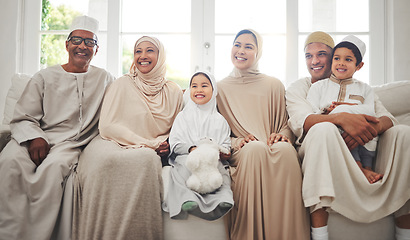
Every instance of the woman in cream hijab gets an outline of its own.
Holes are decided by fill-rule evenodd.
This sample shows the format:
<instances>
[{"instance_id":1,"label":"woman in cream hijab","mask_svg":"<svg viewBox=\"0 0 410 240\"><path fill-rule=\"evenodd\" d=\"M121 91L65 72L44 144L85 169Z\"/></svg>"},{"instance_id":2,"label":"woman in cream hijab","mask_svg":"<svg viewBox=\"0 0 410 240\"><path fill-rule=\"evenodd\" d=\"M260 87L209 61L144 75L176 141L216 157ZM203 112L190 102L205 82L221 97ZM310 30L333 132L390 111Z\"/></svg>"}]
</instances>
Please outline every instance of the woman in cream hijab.
<instances>
[{"instance_id":1,"label":"woman in cream hijab","mask_svg":"<svg viewBox=\"0 0 410 240\"><path fill-rule=\"evenodd\" d=\"M230 167L235 206L227 215L226 221L230 239L297 239L310 239L308 215L303 205L301 193L302 176L296 151L292 145L293 135L287 124L288 117L285 104L285 90L283 85L278 79L259 73L258 64L262 51L262 39L256 31L246 29L239 32L235 38L231 54L231 58L234 68L230 75L218 83L218 109L228 122L232 131L231 137L233 152L230 162Z\"/></svg>"},{"instance_id":2,"label":"woman in cream hijab","mask_svg":"<svg viewBox=\"0 0 410 240\"><path fill-rule=\"evenodd\" d=\"M165 79L166 68L164 47L156 38L144 36L136 42L134 50L134 60L129 73L114 81L106 92L102 106L99 126L100 136L95 138L85 149L80 159L75 180L75 193L74 216L73 239L163 239L161 203L163 190L161 172L162 167L161 160L162 156L166 157L170 151L167 141L172 124L182 105L182 91L178 85Z\"/></svg>"}]
</instances>

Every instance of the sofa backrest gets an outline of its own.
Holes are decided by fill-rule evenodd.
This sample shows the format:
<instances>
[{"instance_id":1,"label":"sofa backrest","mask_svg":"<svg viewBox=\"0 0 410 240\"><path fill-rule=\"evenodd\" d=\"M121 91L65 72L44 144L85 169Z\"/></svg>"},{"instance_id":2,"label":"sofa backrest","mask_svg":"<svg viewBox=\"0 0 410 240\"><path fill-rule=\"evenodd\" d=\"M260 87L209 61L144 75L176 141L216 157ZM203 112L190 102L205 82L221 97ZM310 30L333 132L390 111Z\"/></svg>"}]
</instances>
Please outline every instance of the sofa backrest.
<instances>
[{"instance_id":1,"label":"sofa backrest","mask_svg":"<svg viewBox=\"0 0 410 240\"><path fill-rule=\"evenodd\" d=\"M385 107L391 113L396 117L400 124L405 124L410 126L410 80L404 80L385 84L372 87ZM8 92L6 99L4 113L3 125L9 125L10 122L13 116L15 104L21 95L25 87L31 76L26 74L17 73L11 78L12 85Z\"/></svg>"},{"instance_id":2,"label":"sofa backrest","mask_svg":"<svg viewBox=\"0 0 410 240\"><path fill-rule=\"evenodd\" d=\"M20 97L23 91L31 76L26 74L16 73L18 74L14 74L11 80L12 84L7 94L5 102L4 114L4 118L2 123L5 125L9 125L10 122L13 116L15 104Z\"/></svg>"},{"instance_id":3,"label":"sofa backrest","mask_svg":"<svg viewBox=\"0 0 410 240\"><path fill-rule=\"evenodd\" d=\"M381 101L388 111L398 120L400 124L410 125L410 80L402 80L404 81L399 81L381 85L375 86L373 88L375 92L378 96Z\"/></svg>"}]
</instances>

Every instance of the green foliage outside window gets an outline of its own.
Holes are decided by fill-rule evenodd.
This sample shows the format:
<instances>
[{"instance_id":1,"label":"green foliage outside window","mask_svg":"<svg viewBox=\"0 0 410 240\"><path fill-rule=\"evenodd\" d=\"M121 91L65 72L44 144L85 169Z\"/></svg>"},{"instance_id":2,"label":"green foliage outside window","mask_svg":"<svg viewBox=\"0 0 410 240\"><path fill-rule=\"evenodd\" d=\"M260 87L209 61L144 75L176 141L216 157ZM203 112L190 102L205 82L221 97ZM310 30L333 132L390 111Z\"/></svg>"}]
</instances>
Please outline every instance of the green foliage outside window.
<instances>
[{"instance_id":1,"label":"green foliage outside window","mask_svg":"<svg viewBox=\"0 0 410 240\"><path fill-rule=\"evenodd\" d=\"M67 52L65 49L65 41L68 35L64 34L53 34L53 29L54 31L63 30L68 30L72 21L75 17L80 15L81 13L70 8L64 5L56 7L50 4L49 0L42 0L42 8L41 29L44 31L50 31L50 33L44 34L41 35L41 51L40 60L41 68L46 68L46 67L58 64L62 64L66 62L68 57Z\"/></svg>"},{"instance_id":2,"label":"green foliage outside window","mask_svg":"<svg viewBox=\"0 0 410 240\"><path fill-rule=\"evenodd\" d=\"M62 34L54 31L68 30L73 19L81 14L81 13L65 5L53 6L49 0L42 0L42 5L41 28L43 32L41 36L41 46L40 65L42 69L53 65L66 63L68 58L68 54L65 48L65 41L67 38L67 34ZM171 67L167 64L167 79L175 82L182 88L187 88L189 79L181 78L182 74ZM128 73L133 61L133 46L132 48L124 46L122 58L122 73L124 74Z\"/></svg>"},{"instance_id":3,"label":"green foliage outside window","mask_svg":"<svg viewBox=\"0 0 410 240\"><path fill-rule=\"evenodd\" d=\"M122 73L124 74L128 73L132 64L134 59L134 55L133 54L134 50L133 48L125 47L124 45L123 49L122 62Z\"/></svg>"}]
</instances>

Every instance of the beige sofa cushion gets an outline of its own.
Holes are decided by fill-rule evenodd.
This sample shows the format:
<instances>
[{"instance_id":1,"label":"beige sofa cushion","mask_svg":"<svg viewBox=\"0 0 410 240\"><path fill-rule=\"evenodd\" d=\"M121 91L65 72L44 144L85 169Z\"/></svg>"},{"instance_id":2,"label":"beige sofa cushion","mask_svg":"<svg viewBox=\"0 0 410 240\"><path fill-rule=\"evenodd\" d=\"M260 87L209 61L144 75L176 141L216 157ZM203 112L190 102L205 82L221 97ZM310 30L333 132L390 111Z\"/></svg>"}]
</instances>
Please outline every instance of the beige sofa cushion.
<instances>
[{"instance_id":1,"label":"beige sofa cushion","mask_svg":"<svg viewBox=\"0 0 410 240\"><path fill-rule=\"evenodd\" d=\"M399 81L381 85L372 87L383 104L389 112L393 114L401 125L402 124L410 125L410 80L403 81Z\"/></svg>"},{"instance_id":2,"label":"beige sofa cushion","mask_svg":"<svg viewBox=\"0 0 410 240\"><path fill-rule=\"evenodd\" d=\"M13 116L15 104L20 97L26 85L30 78L30 76L26 74L23 74L19 73L14 75L13 74L12 80L11 78L12 83L5 100L4 116L3 123L5 125L9 125L10 122Z\"/></svg>"},{"instance_id":3,"label":"beige sofa cushion","mask_svg":"<svg viewBox=\"0 0 410 240\"><path fill-rule=\"evenodd\" d=\"M188 240L192 239L201 240L206 240L210 239L217 240L223 240L228 239L226 233L223 217L213 221L208 221L189 214L188 219L184 220L179 220L171 219L167 212L162 211L162 214L164 226L164 240ZM162 169L162 174L164 190L164 196L167 196L169 180L170 180L170 174L171 166L164 166Z\"/></svg>"}]
</instances>

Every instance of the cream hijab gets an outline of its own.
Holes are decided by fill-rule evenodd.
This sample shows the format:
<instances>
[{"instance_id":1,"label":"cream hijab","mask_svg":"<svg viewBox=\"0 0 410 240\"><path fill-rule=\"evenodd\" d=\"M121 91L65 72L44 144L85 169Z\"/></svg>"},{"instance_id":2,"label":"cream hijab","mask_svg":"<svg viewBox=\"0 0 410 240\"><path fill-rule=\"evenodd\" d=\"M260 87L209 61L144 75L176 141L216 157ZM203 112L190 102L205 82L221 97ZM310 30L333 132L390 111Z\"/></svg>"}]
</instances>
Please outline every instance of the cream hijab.
<instances>
[{"instance_id":1,"label":"cream hijab","mask_svg":"<svg viewBox=\"0 0 410 240\"><path fill-rule=\"evenodd\" d=\"M145 95L154 95L158 93L166 82L165 76L166 72L165 53L164 47L160 41L156 37L143 36L136 42L134 48L134 52L137 47L140 43L145 41L150 42L157 48L159 53L158 56L158 60L156 66L148 73L144 74L139 71L135 64L135 62L131 65L129 74L131 78L133 78L138 88L139 88L143 91Z\"/></svg>"},{"instance_id":2,"label":"cream hijab","mask_svg":"<svg viewBox=\"0 0 410 240\"><path fill-rule=\"evenodd\" d=\"M251 34L254 36L256 43L257 49L256 58L252 66L249 68L245 70L240 70L234 67L234 68L230 75L232 77L247 77L256 75L260 74L258 66L259 59L261 58L262 54L262 49L263 41L261 36L255 31L251 29L244 29L237 34L235 38L234 43L239 36L243 34Z\"/></svg>"},{"instance_id":3,"label":"cream hijab","mask_svg":"<svg viewBox=\"0 0 410 240\"><path fill-rule=\"evenodd\" d=\"M239 149L240 140L250 134L254 135L260 141L266 142L271 133L280 133L291 139L293 135L287 125L287 116L285 101L285 89L282 83L278 79L266 75L259 72L257 64L261 56L262 46L262 40L260 36L257 32L247 29L255 35L257 47L257 54L253 64L247 69L242 71L235 68L229 76L218 82L219 92L217 98L219 111L225 118L228 122L234 136L237 136L232 139L232 148ZM244 31L240 31L237 36L238 36Z\"/></svg>"},{"instance_id":4,"label":"cream hijab","mask_svg":"<svg viewBox=\"0 0 410 240\"><path fill-rule=\"evenodd\" d=\"M187 102L183 110L178 115L172 128L169 141L171 146L171 152L177 144L189 144L189 146L197 145L199 140L206 137L210 138L215 142L228 149L230 148L230 129L228 124L221 114L218 113L216 106L216 97L218 93L215 79L212 74L204 71L199 71L194 74L191 80L198 74L203 74L210 80L213 90L212 97L207 103L200 105L195 103L190 97L190 87L185 91L184 96Z\"/></svg>"},{"instance_id":5,"label":"cream hijab","mask_svg":"<svg viewBox=\"0 0 410 240\"><path fill-rule=\"evenodd\" d=\"M154 44L158 49L158 61L155 67L147 74L141 74L133 63L129 73L113 82L105 95L102 107L99 127L102 138L117 142L121 147L130 148L148 147L153 149L157 149L161 143L167 139L174 120L181 108L182 104L182 91L178 85L165 79L166 68L165 63L165 53L163 45L156 38L144 36L137 41L135 46L144 41L148 41Z\"/></svg>"}]
</instances>

